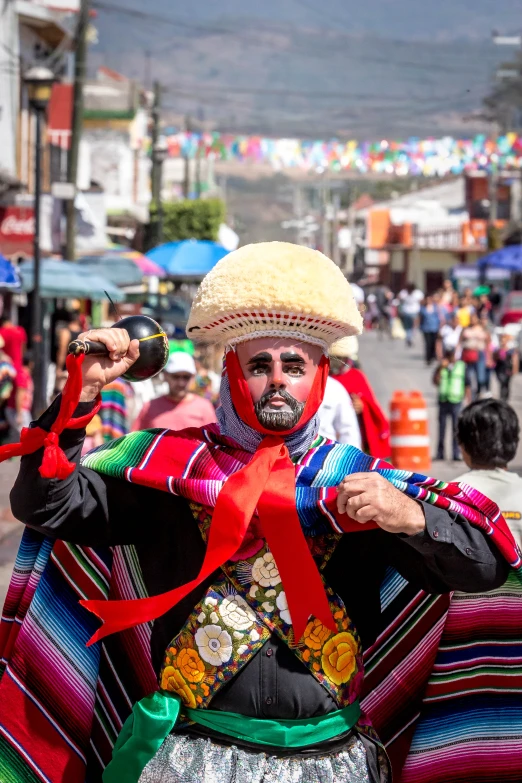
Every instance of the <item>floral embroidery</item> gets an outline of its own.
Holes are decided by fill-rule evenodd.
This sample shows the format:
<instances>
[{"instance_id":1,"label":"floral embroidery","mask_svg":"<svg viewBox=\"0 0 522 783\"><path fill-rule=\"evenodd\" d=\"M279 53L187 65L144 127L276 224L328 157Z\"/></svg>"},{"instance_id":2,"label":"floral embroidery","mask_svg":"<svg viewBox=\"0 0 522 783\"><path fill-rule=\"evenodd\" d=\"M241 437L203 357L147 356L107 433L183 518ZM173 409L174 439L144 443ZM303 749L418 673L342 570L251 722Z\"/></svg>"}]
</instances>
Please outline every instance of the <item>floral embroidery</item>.
<instances>
[{"instance_id":1,"label":"floral embroidery","mask_svg":"<svg viewBox=\"0 0 522 783\"><path fill-rule=\"evenodd\" d=\"M187 646L195 648L205 667L204 680L187 683L198 704L207 705L216 689L227 681L258 652L271 633L277 633L332 696L341 708L359 696L363 678L363 667L360 641L341 600L329 587L325 586L336 628L332 631L315 618L311 618L301 640L294 640L287 599L274 558L265 541L258 549L259 532L254 523L247 548L244 544L233 559L222 566L223 575L195 609L175 643L176 649ZM322 571L335 549L340 536L329 533L307 538L310 550ZM196 504L190 504L206 541L212 514ZM186 705L190 696L170 674L169 687L176 686ZM188 670L197 677L200 670L192 659ZM166 659L164 673L170 665L178 669L174 662Z\"/></svg>"},{"instance_id":2,"label":"floral embroidery","mask_svg":"<svg viewBox=\"0 0 522 783\"><path fill-rule=\"evenodd\" d=\"M263 554L262 557L257 558L252 567L252 577L255 582L264 587L273 587L281 583L280 575L272 553L268 551Z\"/></svg>"},{"instance_id":3,"label":"floral embroidery","mask_svg":"<svg viewBox=\"0 0 522 783\"><path fill-rule=\"evenodd\" d=\"M180 696L185 706L193 708L208 705L217 689L236 674L262 646L269 636L269 632L243 597L236 593L223 575L217 580L191 614L183 629L175 638L166 652L160 679L161 688L175 692Z\"/></svg>"},{"instance_id":4,"label":"floral embroidery","mask_svg":"<svg viewBox=\"0 0 522 783\"><path fill-rule=\"evenodd\" d=\"M286 594L283 590L277 597L276 602L277 607L279 611L280 616L284 623L288 625L292 624L291 616L288 608L288 604Z\"/></svg>"},{"instance_id":5,"label":"floral embroidery","mask_svg":"<svg viewBox=\"0 0 522 783\"><path fill-rule=\"evenodd\" d=\"M304 637L304 644L310 649L316 651L320 650L327 639L331 634L330 630L315 618L313 621L309 622L305 630Z\"/></svg>"},{"instance_id":6,"label":"floral embroidery","mask_svg":"<svg viewBox=\"0 0 522 783\"><path fill-rule=\"evenodd\" d=\"M204 664L196 651L189 648L182 648L179 652L177 658L177 665L181 673L188 682L194 683L198 683L204 678L205 670Z\"/></svg>"},{"instance_id":7,"label":"floral embroidery","mask_svg":"<svg viewBox=\"0 0 522 783\"><path fill-rule=\"evenodd\" d=\"M227 597L222 601L219 608L219 612L225 624L239 631L250 629L256 620L256 615L243 598L237 595L234 596Z\"/></svg>"},{"instance_id":8,"label":"floral embroidery","mask_svg":"<svg viewBox=\"0 0 522 783\"><path fill-rule=\"evenodd\" d=\"M202 626L198 629L195 635L195 641L199 652L204 661L213 665L218 666L229 661L232 654L232 640L228 632L217 625L211 624Z\"/></svg>"},{"instance_id":9,"label":"floral embroidery","mask_svg":"<svg viewBox=\"0 0 522 783\"><path fill-rule=\"evenodd\" d=\"M177 668L173 666L168 666L163 669L161 683L161 687L165 690L174 691L180 696L185 706L192 708L196 708L197 704L195 695Z\"/></svg>"},{"instance_id":10,"label":"floral embroidery","mask_svg":"<svg viewBox=\"0 0 522 783\"><path fill-rule=\"evenodd\" d=\"M342 632L329 638L322 649L321 662L324 671L331 681L338 685L345 683L352 677L356 668L356 657L358 650L358 645L353 635L347 632Z\"/></svg>"}]
</instances>

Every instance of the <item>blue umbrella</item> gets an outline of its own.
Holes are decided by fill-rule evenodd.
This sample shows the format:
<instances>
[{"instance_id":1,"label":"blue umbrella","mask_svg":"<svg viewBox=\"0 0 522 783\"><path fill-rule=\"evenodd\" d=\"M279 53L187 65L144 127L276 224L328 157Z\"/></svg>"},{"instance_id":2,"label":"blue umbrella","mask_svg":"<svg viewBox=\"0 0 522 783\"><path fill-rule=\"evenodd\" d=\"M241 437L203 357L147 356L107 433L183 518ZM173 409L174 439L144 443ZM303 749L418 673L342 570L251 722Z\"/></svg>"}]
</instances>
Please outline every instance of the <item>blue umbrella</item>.
<instances>
[{"instance_id":1,"label":"blue umbrella","mask_svg":"<svg viewBox=\"0 0 522 783\"><path fill-rule=\"evenodd\" d=\"M213 241L191 239L178 242L165 243L149 251L146 255L165 270L170 277L187 278L202 278L229 252L221 245Z\"/></svg>"},{"instance_id":2,"label":"blue umbrella","mask_svg":"<svg viewBox=\"0 0 522 783\"><path fill-rule=\"evenodd\" d=\"M486 267L490 268L503 269L507 271L522 272L522 245L510 245L493 252L483 257L477 262L477 266L482 269Z\"/></svg>"},{"instance_id":3,"label":"blue umbrella","mask_svg":"<svg viewBox=\"0 0 522 783\"><path fill-rule=\"evenodd\" d=\"M20 290L21 286L21 279L15 266L2 255L0 255L0 289L5 290Z\"/></svg>"}]
</instances>

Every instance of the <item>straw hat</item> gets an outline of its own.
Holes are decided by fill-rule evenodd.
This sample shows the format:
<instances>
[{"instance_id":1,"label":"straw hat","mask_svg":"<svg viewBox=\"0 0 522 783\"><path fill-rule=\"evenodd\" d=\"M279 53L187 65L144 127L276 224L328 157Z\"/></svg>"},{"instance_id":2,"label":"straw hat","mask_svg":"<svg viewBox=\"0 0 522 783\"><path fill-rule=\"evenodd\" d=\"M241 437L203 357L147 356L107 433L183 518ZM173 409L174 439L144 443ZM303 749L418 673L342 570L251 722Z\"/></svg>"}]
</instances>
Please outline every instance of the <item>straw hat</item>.
<instances>
[{"instance_id":1,"label":"straw hat","mask_svg":"<svg viewBox=\"0 0 522 783\"><path fill-rule=\"evenodd\" d=\"M195 297L187 326L187 333L190 338L203 343L226 344L231 345L261 336L289 336L327 348L333 342L343 337L358 334L362 331L362 320L349 284L338 267L320 252L306 247L282 242L269 242L247 245L225 256L204 279Z\"/></svg>"}]
</instances>

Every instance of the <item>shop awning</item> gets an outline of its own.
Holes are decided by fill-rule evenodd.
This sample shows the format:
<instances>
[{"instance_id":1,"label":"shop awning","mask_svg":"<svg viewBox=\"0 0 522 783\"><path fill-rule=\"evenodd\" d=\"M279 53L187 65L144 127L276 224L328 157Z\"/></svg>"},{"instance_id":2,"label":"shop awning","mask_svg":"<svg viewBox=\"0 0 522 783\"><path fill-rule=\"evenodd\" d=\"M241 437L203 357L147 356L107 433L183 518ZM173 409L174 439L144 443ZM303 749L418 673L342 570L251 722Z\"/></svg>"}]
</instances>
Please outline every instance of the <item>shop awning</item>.
<instances>
[{"instance_id":1,"label":"shop awning","mask_svg":"<svg viewBox=\"0 0 522 783\"><path fill-rule=\"evenodd\" d=\"M52 260L43 260L41 268L41 297L46 298L81 298L99 301L107 299L106 291L112 300L118 302L125 300L125 294L109 280L101 276L92 273L86 269L81 270L79 266L71 262ZM34 265L32 260L20 264L18 269L22 278L22 289L27 292L32 291L34 286Z\"/></svg>"}]
</instances>

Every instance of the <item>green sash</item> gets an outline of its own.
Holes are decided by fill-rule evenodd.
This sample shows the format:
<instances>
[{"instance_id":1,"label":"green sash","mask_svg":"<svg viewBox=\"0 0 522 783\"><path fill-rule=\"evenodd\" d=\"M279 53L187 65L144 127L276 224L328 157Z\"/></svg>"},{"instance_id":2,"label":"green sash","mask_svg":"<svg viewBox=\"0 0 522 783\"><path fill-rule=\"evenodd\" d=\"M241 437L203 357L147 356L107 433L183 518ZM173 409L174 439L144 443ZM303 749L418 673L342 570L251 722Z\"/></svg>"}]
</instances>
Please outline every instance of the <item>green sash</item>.
<instances>
[{"instance_id":1,"label":"green sash","mask_svg":"<svg viewBox=\"0 0 522 783\"><path fill-rule=\"evenodd\" d=\"M191 721L215 730L225 735L260 745L285 748L301 748L332 739L350 730L360 717L360 702L356 701L342 709L316 718L293 720L256 719L233 713L204 709L183 708L184 715ZM103 783L137 783L145 766L155 755L176 724L181 708L181 700L174 692L156 691L135 704L132 713L124 724L114 747L112 759L103 774Z\"/></svg>"}]
</instances>

